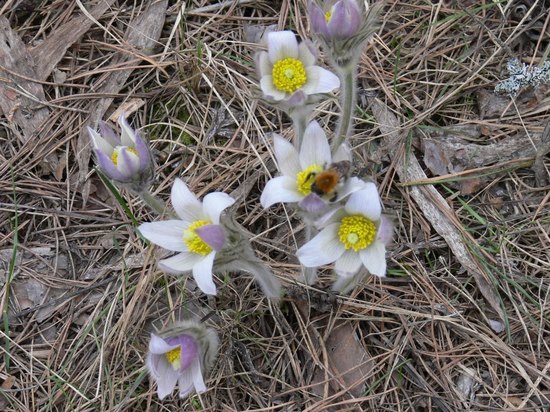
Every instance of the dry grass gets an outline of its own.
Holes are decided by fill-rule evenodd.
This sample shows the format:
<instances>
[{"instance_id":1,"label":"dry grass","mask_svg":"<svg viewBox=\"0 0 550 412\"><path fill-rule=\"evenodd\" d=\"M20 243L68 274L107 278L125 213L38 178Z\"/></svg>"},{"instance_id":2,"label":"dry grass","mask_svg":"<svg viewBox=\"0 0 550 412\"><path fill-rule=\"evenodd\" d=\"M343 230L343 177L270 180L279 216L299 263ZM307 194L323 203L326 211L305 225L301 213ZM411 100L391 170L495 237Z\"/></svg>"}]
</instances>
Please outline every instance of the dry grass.
<instances>
[{"instance_id":1,"label":"dry grass","mask_svg":"<svg viewBox=\"0 0 550 412\"><path fill-rule=\"evenodd\" d=\"M491 100L484 107L480 96L504 77L507 58L518 55L535 64L549 54L548 1L520 24L508 17L518 2L421 1L387 1L382 29L361 58L359 82L363 89L353 142L357 155L356 170L378 182L387 213L393 217L397 234L389 252L389 278L367 280L346 297L331 295L329 271L314 288L296 284L297 263L292 256L301 237L299 220L283 206L262 210L258 196L273 167L267 137L271 131L291 135L289 119L257 101L252 57L256 46L246 42L245 26L274 24L307 35L306 1L232 2L226 8L213 1L170 1L160 36L152 48L143 51L124 40L127 26L153 2L116 1L79 37L65 41L67 49L49 74L35 67L45 97L35 110L47 110L46 119L32 136L16 120L22 106L0 118L0 264L3 323L0 333L0 409L7 411L132 411L144 410L267 411L498 411L541 411L550 409L550 206L548 192L548 158L539 150L539 174L527 166L502 168L484 178L472 194L462 195L458 171L443 183L433 182L462 229L470 254L494 283L505 316L506 331L496 334L487 323L499 316L480 292L475 278L459 264L448 243L438 234L395 170L408 155L421 159L425 148L421 143L436 128L455 126L477 131L467 143L486 145L519 138L526 150L542 132L550 115L548 88L522 94L513 106L509 99ZM137 235L131 219L91 169L83 126L111 116L120 106L134 112L129 119L150 138L159 169L154 192L167 201L173 179L180 175L199 196L218 189L240 197L238 221L254 235L253 246L289 290L278 306L264 299L250 277L232 273L218 277L219 295L207 299L189 279L175 279L156 270L160 250L146 246ZM218 330L222 342L219 359L208 380L209 392L183 400L172 397L160 403L144 368L149 332L183 313L209 317L207 322ZM0 13L31 51L74 18L102 1L8 1L0 6ZM323 344L334 326L348 322L369 359L365 391L354 399L331 371L331 347ZM375 92L401 122L403 157L381 132L363 96ZM140 222L155 219L141 201L122 190L132 215ZM321 105L315 117L329 130L338 115L335 101ZM313 392L314 367L325 365L328 384L322 397ZM22 77L10 84L0 67L0 82L18 92Z\"/></svg>"}]
</instances>

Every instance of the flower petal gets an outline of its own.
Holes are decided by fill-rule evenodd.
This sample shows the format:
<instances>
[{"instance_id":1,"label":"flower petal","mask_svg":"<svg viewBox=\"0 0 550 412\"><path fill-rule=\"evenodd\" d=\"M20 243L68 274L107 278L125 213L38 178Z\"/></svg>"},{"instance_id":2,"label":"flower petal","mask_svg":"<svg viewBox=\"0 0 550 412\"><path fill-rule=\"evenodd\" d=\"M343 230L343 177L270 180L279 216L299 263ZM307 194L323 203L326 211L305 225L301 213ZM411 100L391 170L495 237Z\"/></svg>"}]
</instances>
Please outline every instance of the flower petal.
<instances>
[{"instance_id":1,"label":"flower petal","mask_svg":"<svg viewBox=\"0 0 550 412\"><path fill-rule=\"evenodd\" d=\"M171 274L179 274L189 272L193 269L195 265L203 259L203 256L195 253L187 252L183 252L169 258L163 259L158 262L159 269Z\"/></svg>"},{"instance_id":2,"label":"flower petal","mask_svg":"<svg viewBox=\"0 0 550 412\"><path fill-rule=\"evenodd\" d=\"M311 44L308 40L304 40L299 44L298 48L299 56L299 60L303 62L304 67L309 67L314 65L316 61L315 49L312 43Z\"/></svg>"},{"instance_id":3,"label":"flower petal","mask_svg":"<svg viewBox=\"0 0 550 412\"><path fill-rule=\"evenodd\" d=\"M212 252L205 256L201 257L201 260L196 263L193 267L193 276L199 288L206 294L212 295L216 295L216 287L213 281L213 276L212 272L213 264L216 252Z\"/></svg>"},{"instance_id":4,"label":"flower petal","mask_svg":"<svg viewBox=\"0 0 550 412\"><path fill-rule=\"evenodd\" d=\"M140 160L138 156L134 153L129 150L128 151L128 147L122 146L118 148L118 158L117 167L121 173L125 175L129 179L134 178L140 169Z\"/></svg>"},{"instance_id":5,"label":"flower petal","mask_svg":"<svg viewBox=\"0 0 550 412\"><path fill-rule=\"evenodd\" d=\"M308 66L306 70L307 81L301 89L307 94L328 93L340 87L340 80L334 73L318 66Z\"/></svg>"},{"instance_id":6,"label":"flower petal","mask_svg":"<svg viewBox=\"0 0 550 412\"><path fill-rule=\"evenodd\" d=\"M140 162L140 172L147 168L152 168L152 160L150 150L148 145L138 133L136 133L135 150L137 151Z\"/></svg>"},{"instance_id":7,"label":"flower petal","mask_svg":"<svg viewBox=\"0 0 550 412\"><path fill-rule=\"evenodd\" d=\"M203 212L207 217L213 224L219 224L221 212L235 203L235 200L226 193L218 192L214 192L206 195L203 200Z\"/></svg>"},{"instance_id":8,"label":"flower petal","mask_svg":"<svg viewBox=\"0 0 550 412\"><path fill-rule=\"evenodd\" d=\"M342 143L338 148L334 154L332 158L332 162L348 161L352 162L352 158L351 149L347 143Z\"/></svg>"},{"instance_id":9,"label":"flower petal","mask_svg":"<svg viewBox=\"0 0 550 412\"><path fill-rule=\"evenodd\" d=\"M345 210L350 214L360 214L368 218L373 221L377 221L380 219L381 211L381 203L375 184L371 182L366 182L364 188L351 194L345 206Z\"/></svg>"},{"instance_id":10,"label":"flower petal","mask_svg":"<svg viewBox=\"0 0 550 412\"><path fill-rule=\"evenodd\" d=\"M274 63L282 59L289 57L294 58L298 58L298 43L295 34L291 31L280 31L268 33L267 41L269 58L271 62Z\"/></svg>"},{"instance_id":11,"label":"flower petal","mask_svg":"<svg viewBox=\"0 0 550 412\"><path fill-rule=\"evenodd\" d=\"M323 210L327 208L327 203L320 197L316 193L311 193L299 202L299 207L309 213L316 214L323 212Z\"/></svg>"},{"instance_id":12,"label":"flower petal","mask_svg":"<svg viewBox=\"0 0 550 412\"><path fill-rule=\"evenodd\" d=\"M197 393L204 393L207 389L205 385L200 362L198 356L194 361L190 369L191 374L192 376L193 384Z\"/></svg>"},{"instance_id":13,"label":"flower petal","mask_svg":"<svg viewBox=\"0 0 550 412\"><path fill-rule=\"evenodd\" d=\"M261 205L265 208L267 208L276 203L288 203L300 201L304 196L297 191L296 180L297 179L286 176L279 176L268 181L264 189L260 198Z\"/></svg>"},{"instance_id":14,"label":"flower petal","mask_svg":"<svg viewBox=\"0 0 550 412\"><path fill-rule=\"evenodd\" d=\"M346 250L340 258L336 260L335 265L335 272L340 276L349 277L354 276L358 272L362 265L361 259L358 253L351 250Z\"/></svg>"},{"instance_id":15,"label":"flower petal","mask_svg":"<svg viewBox=\"0 0 550 412\"><path fill-rule=\"evenodd\" d=\"M266 98L274 100L279 101L283 100L286 96L286 92L279 90L274 86L273 82L273 78L271 74L265 75L260 79L260 87L262 91Z\"/></svg>"},{"instance_id":16,"label":"flower petal","mask_svg":"<svg viewBox=\"0 0 550 412\"><path fill-rule=\"evenodd\" d=\"M390 219L383 215L381 215L380 220L379 226L377 232L376 240L386 245L387 245L391 242L393 234L393 225Z\"/></svg>"},{"instance_id":17,"label":"flower petal","mask_svg":"<svg viewBox=\"0 0 550 412\"><path fill-rule=\"evenodd\" d=\"M185 222L190 223L202 219L202 205L195 195L190 191L185 183L180 178L176 178L172 187L171 194L171 202L178 216Z\"/></svg>"},{"instance_id":18,"label":"flower petal","mask_svg":"<svg viewBox=\"0 0 550 412\"><path fill-rule=\"evenodd\" d=\"M269 60L269 56L267 52L263 51L258 53L255 57L257 70L258 72L258 77L261 78L264 76L268 75L272 75L272 72L273 66Z\"/></svg>"},{"instance_id":19,"label":"flower petal","mask_svg":"<svg viewBox=\"0 0 550 412\"><path fill-rule=\"evenodd\" d=\"M325 14L321 8L314 1L310 0L309 2L308 9L309 19L311 26L312 31L317 34L321 35L327 38L329 34Z\"/></svg>"},{"instance_id":20,"label":"flower petal","mask_svg":"<svg viewBox=\"0 0 550 412\"><path fill-rule=\"evenodd\" d=\"M121 145L121 140L119 136L114 132L114 130L109 127L108 127L106 123L102 121L100 121L99 123L98 121L99 133L102 138L106 140L113 148L117 146Z\"/></svg>"},{"instance_id":21,"label":"flower petal","mask_svg":"<svg viewBox=\"0 0 550 412\"><path fill-rule=\"evenodd\" d=\"M208 225L204 225L194 230L200 238L209 246L215 251L219 251L223 248L226 239L224 230L222 226L218 224L212 224Z\"/></svg>"},{"instance_id":22,"label":"flower petal","mask_svg":"<svg viewBox=\"0 0 550 412\"><path fill-rule=\"evenodd\" d=\"M163 361L163 356L158 362L157 366L158 374L156 378L157 386L157 392L159 399L163 399L172 392L175 386L179 376L179 372L174 369L167 361Z\"/></svg>"},{"instance_id":23,"label":"flower petal","mask_svg":"<svg viewBox=\"0 0 550 412\"><path fill-rule=\"evenodd\" d=\"M113 163L112 159L107 155L103 152L96 148L94 151L97 157L97 162L99 167L107 177L119 182L127 182L127 177L122 173L118 169Z\"/></svg>"},{"instance_id":24,"label":"flower petal","mask_svg":"<svg viewBox=\"0 0 550 412\"><path fill-rule=\"evenodd\" d=\"M186 223L180 220L166 220L168 221L150 222L141 224L138 228L142 235L151 242L163 248L171 251L182 252L187 251L187 247L183 240L184 231L187 227Z\"/></svg>"},{"instance_id":25,"label":"flower petal","mask_svg":"<svg viewBox=\"0 0 550 412\"><path fill-rule=\"evenodd\" d=\"M362 19L361 13L357 5L354 0L344 0L336 3L333 9L330 21L328 23L328 30L331 37L338 39L346 39L356 34L361 27Z\"/></svg>"},{"instance_id":26,"label":"flower petal","mask_svg":"<svg viewBox=\"0 0 550 412\"><path fill-rule=\"evenodd\" d=\"M345 248L338 238L339 223L334 223L325 228L311 240L301 247L297 252L297 256L302 264L307 267L316 267L336 261L344 252Z\"/></svg>"},{"instance_id":27,"label":"flower petal","mask_svg":"<svg viewBox=\"0 0 550 412\"><path fill-rule=\"evenodd\" d=\"M151 338L149 342L149 351L153 354L157 355L164 354L175 348L178 345L171 345L167 343L164 339L152 333Z\"/></svg>"},{"instance_id":28,"label":"flower petal","mask_svg":"<svg viewBox=\"0 0 550 412\"><path fill-rule=\"evenodd\" d=\"M369 271L372 274L381 277L386 277L386 268L385 247L383 243L375 241L372 245L365 249L359 252L360 257L364 265Z\"/></svg>"},{"instance_id":29,"label":"flower petal","mask_svg":"<svg viewBox=\"0 0 550 412\"><path fill-rule=\"evenodd\" d=\"M118 122L121 127L121 143L123 146L134 147L135 145L135 131L129 125L123 113L119 117Z\"/></svg>"},{"instance_id":30,"label":"flower petal","mask_svg":"<svg viewBox=\"0 0 550 412\"><path fill-rule=\"evenodd\" d=\"M305 130L300 152L300 160L301 168L304 169L312 165L318 165L325 166L331 162L331 156L330 147L325 133L318 123L317 121L311 121Z\"/></svg>"},{"instance_id":31,"label":"flower petal","mask_svg":"<svg viewBox=\"0 0 550 412\"><path fill-rule=\"evenodd\" d=\"M88 133L92 141L94 148L104 153L108 156L112 156L111 155L114 149L115 145L113 145L94 130L87 126Z\"/></svg>"},{"instance_id":32,"label":"flower petal","mask_svg":"<svg viewBox=\"0 0 550 412\"><path fill-rule=\"evenodd\" d=\"M179 389L179 398L183 398L191 394L194 390L192 374L192 371L189 369L180 374L178 381Z\"/></svg>"},{"instance_id":33,"label":"flower petal","mask_svg":"<svg viewBox=\"0 0 550 412\"><path fill-rule=\"evenodd\" d=\"M347 197L347 196L364 188L366 183L357 177L353 176L353 177L348 178L342 187L338 192L337 201L341 200Z\"/></svg>"},{"instance_id":34,"label":"flower petal","mask_svg":"<svg viewBox=\"0 0 550 412\"><path fill-rule=\"evenodd\" d=\"M273 134L274 152L277 162L278 169L283 175L291 177L295 179L297 174L302 170L298 153L293 145L281 136L277 134Z\"/></svg>"}]
</instances>

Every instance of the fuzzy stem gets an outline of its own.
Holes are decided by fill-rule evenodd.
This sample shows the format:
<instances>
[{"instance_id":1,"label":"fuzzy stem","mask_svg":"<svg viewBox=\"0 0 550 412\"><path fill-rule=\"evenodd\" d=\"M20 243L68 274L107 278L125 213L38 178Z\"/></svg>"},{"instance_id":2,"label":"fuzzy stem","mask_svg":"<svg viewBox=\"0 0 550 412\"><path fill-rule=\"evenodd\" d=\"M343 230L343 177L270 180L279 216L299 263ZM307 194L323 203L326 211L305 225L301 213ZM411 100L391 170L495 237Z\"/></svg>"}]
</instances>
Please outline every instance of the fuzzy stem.
<instances>
[{"instance_id":1,"label":"fuzzy stem","mask_svg":"<svg viewBox=\"0 0 550 412\"><path fill-rule=\"evenodd\" d=\"M307 118L307 111L299 109L294 109L290 114L291 119L292 119L295 138L294 139L294 145L298 151L300 149L304 133L306 128Z\"/></svg>"},{"instance_id":2,"label":"fuzzy stem","mask_svg":"<svg viewBox=\"0 0 550 412\"><path fill-rule=\"evenodd\" d=\"M334 154L340 145L346 141L351 136L353 129L353 124L352 119L356 103L356 78L357 64L354 61L346 66L338 68L338 72L342 86L341 93L341 102L342 112L336 132L332 148Z\"/></svg>"},{"instance_id":3,"label":"fuzzy stem","mask_svg":"<svg viewBox=\"0 0 550 412\"><path fill-rule=\"evenodd\" d=\"M166 210L166 204L160 199L151 194L147 189L139 193L139 195L142 200L154 211L161 215L165 214Z\"/></svg>"}]
</instances>

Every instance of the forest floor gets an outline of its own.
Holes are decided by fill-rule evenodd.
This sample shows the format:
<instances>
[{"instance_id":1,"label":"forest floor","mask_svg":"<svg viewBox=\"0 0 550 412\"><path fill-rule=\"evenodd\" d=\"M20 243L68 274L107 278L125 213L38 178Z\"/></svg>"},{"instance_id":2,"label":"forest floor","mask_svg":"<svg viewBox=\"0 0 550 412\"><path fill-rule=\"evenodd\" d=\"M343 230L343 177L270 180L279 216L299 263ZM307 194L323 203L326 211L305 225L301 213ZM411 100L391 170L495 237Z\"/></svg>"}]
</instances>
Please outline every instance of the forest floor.
<instances>
[{"instance_id":1,"label":"forest floor","mask_svg":"<svg viewBox=\"0 0 550 412\"><path fill-rule=\"evenodd\" d=\"M260 101L254 58L264 28L293 29L302 39L310 37L306 0L273 1L5 0L0 3L0 363L0 411L550 411L550 92L550 86L526 87L515 97L494 94L495 85L508 77L507 64L514 57L531 67L541 66L550 54L550 7L547 1L385 1L380 29L361 56L358 77L359 92L352 139L354 174L377 183L386 214L394 221L395 235L388 249L388 277L367 278L347 295L333 294L331 267L324 268L316 285L300 284L296 247L303 243L303 226L295 209L278 205L263 210L258 199L267 180L276 173L269 136L273 131L291 139L291 119ZM216 272L217 297L203 295L191 278L166 275L156 268L162 249L146 244L136 231L137 223L160 219L134 194L121 188L122 202L109 191L96 172L86 127L104 120L114 127L121 111L150 142L157 166L153 192L168 203L173 180L180 176L199 197L220 189L237 199L236 220L252 234L252 247L281 281L285 293L279 301L267 300L249 274ZM220 334L220 355L206 380L207 392L180 400L175 392L161 402L144 364L151 332L184 314L203 320ZM330 137L339 112L337 94L316 108L314 115Z\"/></svg>"}]
</instances>

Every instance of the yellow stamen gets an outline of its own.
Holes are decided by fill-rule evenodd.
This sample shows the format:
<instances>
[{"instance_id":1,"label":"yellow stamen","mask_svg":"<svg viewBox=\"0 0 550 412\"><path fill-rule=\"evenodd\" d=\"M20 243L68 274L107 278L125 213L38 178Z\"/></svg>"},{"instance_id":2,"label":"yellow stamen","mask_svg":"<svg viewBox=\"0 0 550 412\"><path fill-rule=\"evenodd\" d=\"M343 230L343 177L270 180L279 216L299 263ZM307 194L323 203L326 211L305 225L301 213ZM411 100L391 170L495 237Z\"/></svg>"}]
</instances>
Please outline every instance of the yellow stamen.
<instances>
[{"instance_id":1,"label":"yellow stamen","mask_svg":"<svg viewBox=\"0 0 550 412\"><path fill-rule=\"evenodd\" d=\"M309 195L311 192L311 187L317 173L321 172L323 170L322 166L314 164L305 169L297 174L297 180L296 180L298 192L305 196Z\"/></svg>"},{"instance_id":2,"label":"yellow stamen","mask_svg":"<svg viewBox=\"0 0 550 412\"><path fill-rule=\"evenodd\" d=\"M276 62L273 67L272 73L273 79L273 83L276 89L290 93L294 92L305 84L307 80L306 72L303 64L300 60L293 58L286 58Z\"/></svg>"},{"instance_id":3,"label":"yellow stamen","mask_svg":"<svg viewBox=\"0 0 550 412\"><path fill-rule=\"evenodd\" d=\"M184 232L183 239L189 251L195 253L202 255L206 255L210 253L212 249L209 245L204 242L196 232L196 229L206 225L211 224L211 222L204 220L197 220L190 225Z\"/></svg>"},{"instance_id":4,"label":"yellow stamen","mask_svg":"<svg viewBox=\"0 0 550 412\"><path fill-rule=\"evenodd\" d=\"M168 361L172 366L175 370L180 368L180 361L181 349L179 346L165 353L165 356Z\"/></svg>"},{"instance_id":5,"label":"yellow stamen","mask_svg":"<svg viewBox=\"0 0 550 412\"><path fill-rule=\"evenodd\" d=\"M341 222L338 234L340 240L346 249L352 249L356 252L366 248L372 244L376 235L376 226L373 221L361 215L351 215L343 218Z\"/></svg>"},{"instance_id":6,"label":"yellow stamen","mask_svg":"<svg viewBox=\"0 0 550 412\"><path fill-rule=\"evenodd\" d=\"M123 146L117 146L113 151L111 156L111 160L116 167L118 163L118 159L120 150ZM138 154L137 150L136 150L133 148L126 147L127 150L132 153L139 157Z\"/></svg>"},{"instance_id":7,"label":"yellow stamen","mask_svg":"<svg viewBox=\"0 0 550 412\"><path fill-rule=\"evenodd\" d=\"M332 9L328 11L325 14L325 19L327 23L329 22L332 16Z\"/></svg>"}]
</instances>

